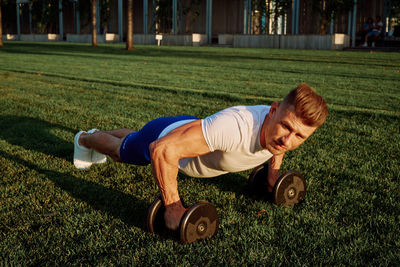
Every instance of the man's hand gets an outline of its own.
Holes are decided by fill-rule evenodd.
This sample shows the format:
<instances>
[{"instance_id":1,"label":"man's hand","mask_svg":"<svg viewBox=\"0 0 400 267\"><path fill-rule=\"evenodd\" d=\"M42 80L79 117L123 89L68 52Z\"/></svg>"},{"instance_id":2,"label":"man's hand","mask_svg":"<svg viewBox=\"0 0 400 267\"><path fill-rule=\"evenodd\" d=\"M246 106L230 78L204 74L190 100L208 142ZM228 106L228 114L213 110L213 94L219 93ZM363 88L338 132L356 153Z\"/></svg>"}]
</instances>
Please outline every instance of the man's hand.
<instances>
[{"instance_id":1,"label":"man's hand","mask_svg":"<svg viewBox=\"0 0 400 267\"><path fill-rule=\"evenodd\" d=\"M269 160L268 165L269 163L268 174L268 192L272 192L274 186L279 176L279 170L283 160L284 154L278 154L280 155L275 155Z\"/></svg>"},{"instance_id":2,"label":"man's hand","mask_svg":"<svg viewBox=\"0 0 400 267\"><path fill-rule=\"evenodd\" d=\"M186 210L183 206L181 202L182 201L179 201L172 204L168 205L165 206L166 210L165 211L164 217L165 223L167 228L173 230L177 230L180 224L180 221L184 214Z\"/></svg>"}]
</instances>

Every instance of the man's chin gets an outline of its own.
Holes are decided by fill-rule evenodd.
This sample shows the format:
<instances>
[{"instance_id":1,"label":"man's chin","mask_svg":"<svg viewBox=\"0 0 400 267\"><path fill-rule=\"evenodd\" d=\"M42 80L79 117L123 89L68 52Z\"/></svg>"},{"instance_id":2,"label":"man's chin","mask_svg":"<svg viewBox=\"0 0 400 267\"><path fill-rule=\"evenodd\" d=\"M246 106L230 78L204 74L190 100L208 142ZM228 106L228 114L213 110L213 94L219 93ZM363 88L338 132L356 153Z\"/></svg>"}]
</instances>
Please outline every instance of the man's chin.
<instances>
[{"instance_id":1,"label":"man's chin","mask_svg":"<svg viewBox=\"0 0 400 267\"><path fill-rule=\"evenodd\" d=\"M270 153L274 155L280 155L285 153L287 151L278 149L273 146L268 145L267 147L267 151L268 149Z\"/></svg>"}]
</instances>

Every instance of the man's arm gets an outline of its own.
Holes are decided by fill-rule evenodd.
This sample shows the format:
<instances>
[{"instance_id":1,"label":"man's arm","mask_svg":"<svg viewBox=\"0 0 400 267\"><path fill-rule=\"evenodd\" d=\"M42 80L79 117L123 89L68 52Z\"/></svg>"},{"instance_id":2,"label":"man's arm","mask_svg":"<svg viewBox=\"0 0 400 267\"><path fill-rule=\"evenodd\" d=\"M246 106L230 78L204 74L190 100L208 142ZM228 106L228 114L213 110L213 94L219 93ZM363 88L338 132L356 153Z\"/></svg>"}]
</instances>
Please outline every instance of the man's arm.
<instances>
[{"instance_id":1,"label":"man's arm","mask_svg":"<svg viewBox=\"0 0 400 267\"><path fill-rule=\"evenodd\" d=\"M278 155L274 155L268 162L269 166L268 171L268 191L271 193L275 184L275 183L279 176L279 170L281 166L283 160L284 154L280 154Z\"/></svg>"},{"instance_id":2,"label":"man's arm","mask_svg":"<svg viewBox=\"0 0 400 267\"><path fill-rule=\"evenodd\" d=\"M178 193L177 178L179 163L179 159L186 158L190 158L206 154L210 152L210 150L204 138L201 127L201 120L197 120L177 128L172 131L167 135L151 143L149 147L152 162L153 174L159 187L166 208L165 219L167 227L174 230L178 228L180 220L185 210L182 204Z\"/></svg>"},{"instance_id":3,"label":"man's arm","mask_svg":"<svg viewBox=\"0 0 400 267\"><path fill-rule=\"evenodd\" d=\"M381 21L377 23L375 23L374 28L375 29L379 31L381 31L383 26L383 24Z\"/></svg>"}]
</instances>

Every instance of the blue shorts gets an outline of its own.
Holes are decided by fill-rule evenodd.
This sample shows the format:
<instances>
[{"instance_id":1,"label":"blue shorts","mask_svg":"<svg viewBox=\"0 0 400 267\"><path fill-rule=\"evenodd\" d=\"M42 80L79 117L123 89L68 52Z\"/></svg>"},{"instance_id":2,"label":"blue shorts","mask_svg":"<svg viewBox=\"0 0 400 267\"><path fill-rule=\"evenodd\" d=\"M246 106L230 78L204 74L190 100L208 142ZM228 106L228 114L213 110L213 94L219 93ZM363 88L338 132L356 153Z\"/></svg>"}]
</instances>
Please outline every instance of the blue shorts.
<instances>
[{"instance_id":1,"label":"blue shorts","mask_svg":"<svg viewBox=\"0 0 400 267\"><path fill-rule=\"evenodd\" d=\"M378 31L372 31L368 33L368 36L371 37L379 36L380 34L380 32Z\"/></svg>"},{"instance_id":2,"label":"blue shorts","mask_svg":"<svg viewBox=\"0 0 400 267\"><path fill-rule=\"evenodd\" d=\"M156 140L164 129L171 124L181 120L198 119L197 117L189 115L180 115L182 116L170 117L164 117L155 119L149 122L140 130L132 133L126 136L123 141L120 148L120 158L122 162L130 164L141 165L146 165L151 162L149 146L152 142Z\"/></svg>"}]
</instances>

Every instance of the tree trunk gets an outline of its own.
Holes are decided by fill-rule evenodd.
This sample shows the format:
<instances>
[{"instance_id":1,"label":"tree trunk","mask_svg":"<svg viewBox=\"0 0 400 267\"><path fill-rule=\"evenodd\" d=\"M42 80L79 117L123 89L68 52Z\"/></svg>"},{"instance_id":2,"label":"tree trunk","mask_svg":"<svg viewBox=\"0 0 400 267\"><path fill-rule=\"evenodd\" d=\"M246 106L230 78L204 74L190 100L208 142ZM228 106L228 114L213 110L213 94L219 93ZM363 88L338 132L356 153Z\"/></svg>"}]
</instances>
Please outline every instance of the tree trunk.
<instances>
[{"instance_id":1,"label":"tree trunk","mask_svg":"<svg viewBox=\"0 0 400 267\"><path fill-rule=\"evenodd\" d=\"M96 23L97 9L96 11L97 5L97 0L91 0L92 14L92 46L96 46L98 45L97 38L97 30Z\"/></svg>"},{"instance_id":2,"label":"tree trunk","mask_svg":"<svg viewBox=\"0 0 400 267\"><path fill-rule=\"evenodd\" d=\"M279 13L279 7L277 3L275 1L274 12L274 16L272 28L273 30L273 34L278 34L278 20L280 16Z\"/></svg>"},{"instance_id":3,"label":"tree trunk","mask_svg":"<svg viewBox=\"0 0 400 267\"><path fill-rule=\"evenodd\" d=\"M3 45L3 41L2 30L2 15L1 8L2 0L0 0L0 47L4 46Z\"/></svg>"},{"instance_id":4,"label":"tree trunk","mask_svg":"<svg viewBox=\"0 0 400 267\"><path fill-rule=\"evenodd\" d=\"M134 49L133 44L133 0L128 0L128 12L127 17L128 21L127 26L127 34L126 49L128 50L132 50Z\"/></svg>"},{"instance_id":5,"label":"tree trunk","mask_svg":"<svg viewBox=\"0 0 400 267\"><path fill-rule=\"evenodd\" d=\"M257 34L255 35L261 34L261 26L262 14L260 2L259 0L253 2L251 15L252 25L252 34Z\"/></svg>"},{"instance_id":6,"label":"tree trunk","mask_svg":"<svg viewBox=\"0 0 400 267\"><path fill-rule=\"evenodd\" d=\"M268 0L266 2L266 15L265 28L265 32L266 34L270 34L271 33L270 30L270 24L271 8L271 2L272 1Z\"/></svg>"}]
</instances>

